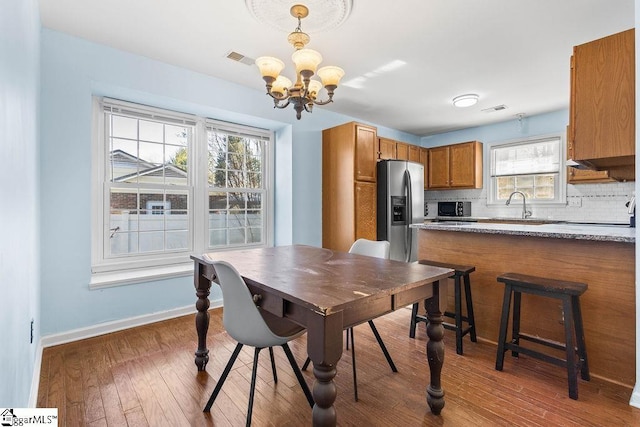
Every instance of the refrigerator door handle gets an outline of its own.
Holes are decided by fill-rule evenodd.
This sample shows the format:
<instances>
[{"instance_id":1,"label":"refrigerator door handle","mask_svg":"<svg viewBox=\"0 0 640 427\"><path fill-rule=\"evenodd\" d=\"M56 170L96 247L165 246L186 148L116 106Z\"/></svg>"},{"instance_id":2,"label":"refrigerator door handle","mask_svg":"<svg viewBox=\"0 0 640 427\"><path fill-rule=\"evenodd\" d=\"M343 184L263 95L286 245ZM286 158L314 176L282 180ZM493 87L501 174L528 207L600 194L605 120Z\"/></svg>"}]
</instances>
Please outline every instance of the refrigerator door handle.
<instances>
[{"instance_id":1,"label":"refrigerator door handle","mask_svg":"<svg viewBox=\"0 0 640 427\"><path fill-rule=\"evenodd\" d=\"M407 192L406 205L407 209L406 210L407 220L406 218L405 241L405 262L409 262L411 258L412 242L412 234L410 226L412 222L413 215L412 208L412 192L411 175L408 169L404 173L405 188Z\"/></svg>"}]
</instances>

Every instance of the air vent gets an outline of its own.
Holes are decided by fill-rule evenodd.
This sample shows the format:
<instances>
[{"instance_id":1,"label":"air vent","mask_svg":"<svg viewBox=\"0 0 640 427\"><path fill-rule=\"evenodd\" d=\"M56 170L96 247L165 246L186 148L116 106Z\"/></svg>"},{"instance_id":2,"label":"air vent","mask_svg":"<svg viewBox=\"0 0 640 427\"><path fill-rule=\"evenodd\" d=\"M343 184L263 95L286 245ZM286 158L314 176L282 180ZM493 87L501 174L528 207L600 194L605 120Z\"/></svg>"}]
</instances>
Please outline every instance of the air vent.
<instances>
[{"instance_id":1,"label":"air vent","mask_svg":"<svg viewBox=\"0 0 640 427\"><path fill-rule=\"evenodd\" d=\"M234 61L242 63L246 65L253 65L255 61L255 60L251 58L234 51L231 51L227 53L226 57Z\"/></svg>"},{"instance_id":2,"label":"air vent","mask_svg":"<svg viewBox=\"0 0 640 427\"><path fill-rule=\"evenodd\" d=\"M495 106L485 109L481 110L481 111L490 113L491 112L499 111L507 109L507 106L503 104Z\"/></svg>"}]
</instances>

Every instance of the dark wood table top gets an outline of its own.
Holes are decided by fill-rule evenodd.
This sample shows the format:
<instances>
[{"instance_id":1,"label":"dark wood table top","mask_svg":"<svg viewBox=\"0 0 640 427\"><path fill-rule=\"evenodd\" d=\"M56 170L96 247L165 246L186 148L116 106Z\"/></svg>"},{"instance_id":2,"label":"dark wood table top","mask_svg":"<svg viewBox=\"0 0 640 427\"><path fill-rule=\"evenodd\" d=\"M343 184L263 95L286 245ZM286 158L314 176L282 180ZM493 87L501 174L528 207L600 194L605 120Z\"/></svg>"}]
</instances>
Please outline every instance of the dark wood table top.
<instances>
[{"instance_id":1,"label":"dark wood table top","mask_svg":"<svg viewBox=\"0 0 640 427\"><path fill-rule=\"evenodd\" d=\"M395 261L334 251L327 249L301 245L219 252L204 254L205 258L228 261L237 269L248 284L267 289L271 292L297 304L325 315L344 309L355 304L363 304L367 298L380 298L415 288L449 277L452 273L451 269Z\"/></svg>"}]
</instances>

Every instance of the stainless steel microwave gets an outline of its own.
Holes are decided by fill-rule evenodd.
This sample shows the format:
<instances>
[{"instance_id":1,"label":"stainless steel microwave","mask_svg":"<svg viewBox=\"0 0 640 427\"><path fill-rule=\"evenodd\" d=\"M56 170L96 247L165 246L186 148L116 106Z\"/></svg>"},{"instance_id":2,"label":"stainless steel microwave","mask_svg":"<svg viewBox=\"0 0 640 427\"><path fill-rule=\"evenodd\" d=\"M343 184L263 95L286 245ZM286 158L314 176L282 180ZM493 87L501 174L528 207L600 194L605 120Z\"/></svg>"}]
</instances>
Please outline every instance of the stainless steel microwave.
<instances>
[{"instance_id":1,"label":"stainless steel microwave","mask_svg":"<svg viewBox=\"0 0 640 427\"><path fill-rule=\"evenodd\" d=\"M438 202L438 216L465 217L471 216L471 202L467 201L448 201L446 202Z\"/></svg>"}]
</instances>

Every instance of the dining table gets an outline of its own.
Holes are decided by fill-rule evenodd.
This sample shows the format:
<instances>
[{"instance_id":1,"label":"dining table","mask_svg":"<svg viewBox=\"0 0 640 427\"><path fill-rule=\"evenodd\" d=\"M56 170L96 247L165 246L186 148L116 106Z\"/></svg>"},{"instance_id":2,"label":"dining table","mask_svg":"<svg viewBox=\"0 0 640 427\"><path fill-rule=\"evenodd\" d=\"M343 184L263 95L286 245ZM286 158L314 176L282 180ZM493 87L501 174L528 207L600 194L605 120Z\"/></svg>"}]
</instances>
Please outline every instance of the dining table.
<instances>
[{"instance_id":1,"label":"dining table","mask_svg":"<svg viewBox=\"0 0 640 427\"><path fill-rule=\"evenodd\" d=\"M306 328L307 337L307 353L313 363L314 376L312 421L314 426L336 426L337 415L334 403L338 394L334 381L343 347L343 330L418 302L424 302L428 320L426 351L429 369L429 376L426 397L427 405L432 413L438 415L444 406L444 392L441 385L441 372L444 358L443 327L443 316L440 306L440 286L454 271L450 269L365 256L305 245L288 245L213 252L191 257L194 261L194 284L196 291L196 328L198 339L198 347L195 353L195 363L199 371L205 370L209 357L207 342L211 286L216 280L214 266L206 259L228 261L239 271L266 321L276 330L285 328L289 325ZM407 315L407 329L410 320ZM427 379L425 366L425 384Z\"/></svg>"}]
</instances>

